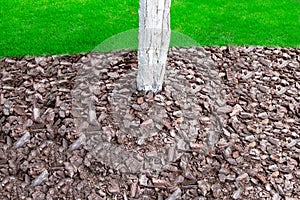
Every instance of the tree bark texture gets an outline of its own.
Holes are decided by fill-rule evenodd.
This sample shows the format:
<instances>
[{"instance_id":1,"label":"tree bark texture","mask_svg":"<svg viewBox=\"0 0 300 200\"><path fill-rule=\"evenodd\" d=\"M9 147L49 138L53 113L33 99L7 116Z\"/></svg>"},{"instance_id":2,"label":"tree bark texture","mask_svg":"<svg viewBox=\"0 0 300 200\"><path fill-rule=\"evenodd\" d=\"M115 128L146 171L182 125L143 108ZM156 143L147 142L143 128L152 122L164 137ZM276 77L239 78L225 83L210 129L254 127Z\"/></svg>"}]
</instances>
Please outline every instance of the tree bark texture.
<instances>
[{"instance_id":1,"label":"tree bark texture","mask_svg":"<svg viewBox=\"0 0 300 200\"><path fill-rule=\"evenodd\" d=\"M165 72L165 68L170 40L171 31L170 28L170 12L171 0L140 0L139 17L139 24L138 47L138 66L137 85L137 89L141 91L148 91L157 92L162 89L162 86Z\"/></svg>"}]
</instances>

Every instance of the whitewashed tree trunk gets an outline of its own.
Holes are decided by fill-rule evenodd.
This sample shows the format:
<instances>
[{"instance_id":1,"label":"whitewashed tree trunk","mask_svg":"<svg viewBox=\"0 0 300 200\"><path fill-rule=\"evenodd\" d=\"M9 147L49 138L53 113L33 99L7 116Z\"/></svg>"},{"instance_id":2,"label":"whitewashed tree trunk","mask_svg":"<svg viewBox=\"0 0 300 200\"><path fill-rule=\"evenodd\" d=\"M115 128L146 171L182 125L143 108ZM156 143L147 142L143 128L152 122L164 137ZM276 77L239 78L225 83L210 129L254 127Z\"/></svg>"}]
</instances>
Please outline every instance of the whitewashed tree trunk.
<instances>
[{"instance_id":1,"label":"whitewashed tree trunk","mask_svg":"<svg viewBox=\"0 0 300 200\"><path fill-rule=\"evenodd\" d=\"M138 66L137 85L137 89L141 91L148 91L157 92L162 89L163 80L165 72L165 68L170 40L170 36L171 32L170 27L170 10L171 0L140 0L139 17L139 25L138 48Z\"/></svg>"}]
</instances>

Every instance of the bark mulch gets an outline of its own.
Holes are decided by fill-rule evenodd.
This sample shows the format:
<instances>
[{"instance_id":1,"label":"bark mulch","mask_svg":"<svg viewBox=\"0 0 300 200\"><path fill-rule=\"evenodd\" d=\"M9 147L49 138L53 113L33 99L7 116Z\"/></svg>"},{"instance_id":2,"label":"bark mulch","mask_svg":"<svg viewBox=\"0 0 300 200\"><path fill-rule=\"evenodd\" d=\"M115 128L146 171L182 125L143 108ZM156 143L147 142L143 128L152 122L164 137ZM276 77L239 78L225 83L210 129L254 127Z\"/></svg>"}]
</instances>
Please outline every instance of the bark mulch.
<instances>
[{"instance_id":1,"label":"bark mulch","mask_svg":"<svg viewBox=\"0 0 300 200\"><path fill-rule=\"evenodd\" d=\"M137 67L137 54L132 51L113 52L104 54L95 53L59 56L35 57L3 58L0 64L0 199L146 199L250 199L295 200L300 198L300 48L235 47L173 48L169 52L166 80L162 91L158 94L138 92L134 90Z\"/></svg>"}]
</instances>

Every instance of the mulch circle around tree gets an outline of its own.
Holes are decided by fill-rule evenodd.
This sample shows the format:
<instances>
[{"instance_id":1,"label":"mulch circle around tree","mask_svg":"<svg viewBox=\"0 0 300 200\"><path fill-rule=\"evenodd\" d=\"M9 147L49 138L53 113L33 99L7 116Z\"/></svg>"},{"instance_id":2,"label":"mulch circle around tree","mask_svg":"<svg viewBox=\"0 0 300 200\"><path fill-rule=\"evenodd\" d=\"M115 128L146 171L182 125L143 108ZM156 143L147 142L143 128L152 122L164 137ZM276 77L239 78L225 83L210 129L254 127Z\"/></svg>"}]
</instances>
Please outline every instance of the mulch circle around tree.
<instances>
[{"instance_id":1,"label":"mulch circle around tree","mask_svg":"<svg viewBox=\"0 0 300 200\"><path fill-rule=\"evenodd\" d=\"M7 58L3 58L0 63L0 199L170 199L296 199L300 199L300 48L232 47L179 48L172 47L169 53L165 85L159 94L137 92L133 90L137 63L136 51L124 51L101 54L95 53L59 56ZM149 154L157 154L161 158L159 162L160 170L154 171L139 159ZM82 132L93 129L96 136L87 134L85 138L89 145L83 145ZM118 153L131 152L134 156L125 156L119 161ZM155 104L161 106L158 110L152 109ZM168 148L167 154L159 150ZM88 100L93 98L93 104ZM152 113L151 120L148 113Z\"/></svg>"}]
</instances>

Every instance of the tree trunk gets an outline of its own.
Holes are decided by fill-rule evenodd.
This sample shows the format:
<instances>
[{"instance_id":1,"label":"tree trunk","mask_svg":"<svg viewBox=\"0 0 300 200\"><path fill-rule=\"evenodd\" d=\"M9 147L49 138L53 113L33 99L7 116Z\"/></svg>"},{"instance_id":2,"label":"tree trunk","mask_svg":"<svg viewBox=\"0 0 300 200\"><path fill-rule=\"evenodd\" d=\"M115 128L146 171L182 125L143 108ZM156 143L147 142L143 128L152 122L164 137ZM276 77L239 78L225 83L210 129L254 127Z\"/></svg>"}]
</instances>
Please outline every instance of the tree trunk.
<instances>
[{"instance_id":1,"label":"tree trunk","mask_svg":"<svg viewBox=\"0 0 300 200\"><path fill-rule=\"evenodd\" d=\"M162 89L163 80L165 72L165 68L170 40L170 36L171 32L170 27L170 10L171 0L140 0L139 17L139 25L138 48L138 64L137 87L138 90L147 92L148 91L157 92Z\"/></svg>"}]
</instances>

